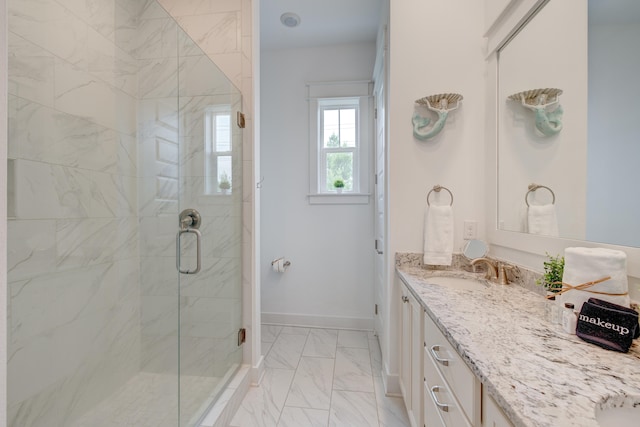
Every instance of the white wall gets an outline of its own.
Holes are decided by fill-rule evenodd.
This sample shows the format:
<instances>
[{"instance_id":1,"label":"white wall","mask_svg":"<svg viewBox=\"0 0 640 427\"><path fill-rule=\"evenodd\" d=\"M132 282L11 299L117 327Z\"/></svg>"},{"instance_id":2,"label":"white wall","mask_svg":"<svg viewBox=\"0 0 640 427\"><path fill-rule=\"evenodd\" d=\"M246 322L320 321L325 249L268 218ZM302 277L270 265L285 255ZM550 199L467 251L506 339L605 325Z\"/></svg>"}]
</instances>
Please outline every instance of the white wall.
<instances>
[{"instance_id":1,"label":"white wall","mask_svg":"<svg viewBox=\"0 0 640 427\"><path fill-rule=\"evenodd\" d=\"M261 226L262 234L261 284L263 321L341 327L372 327L373 307L373 199L366 205L310 205L308 201L309 183L309 149L308 108L306 83L316 81L370 80L375 58L375 43L301 49L271 50L261 52L261 167L264 180L262 186ZM284 256L293 264L283 275L271 270L271 260Z\"/></svg>"},{"instance_id":2,"label":"white wall","mask_svg":"<svg viewBox=\"0 0 640 427\"><path fill-rule=\"evenodd\" d=\"M389 164L389 286L394 286L394 273L393 255L397 252L423 252L423 218L427 193L437 183L450 189L454 193L455 241L454 250L459 251L463 244L462 231L463 220L477 220L479 225L479 238L483 238L484 222L483 205L484 191L484 120L485 72L483 28L484 3L473 0L451 2L390 2L390 95L388 112L390 116ZM431 141L423 142L413 138L411 120L414 110L414 101L422 97L443 92L456 92L464 96L461 108L450 114L449 120L442 133ZM388 348L382 348L386 374L391 375L397 374L396 343L394 334L389 332ZM391 315L390 331L396 331L395 294L390 290L387 294L392 296L385 311Z\"/></svg>"}]
</instances>

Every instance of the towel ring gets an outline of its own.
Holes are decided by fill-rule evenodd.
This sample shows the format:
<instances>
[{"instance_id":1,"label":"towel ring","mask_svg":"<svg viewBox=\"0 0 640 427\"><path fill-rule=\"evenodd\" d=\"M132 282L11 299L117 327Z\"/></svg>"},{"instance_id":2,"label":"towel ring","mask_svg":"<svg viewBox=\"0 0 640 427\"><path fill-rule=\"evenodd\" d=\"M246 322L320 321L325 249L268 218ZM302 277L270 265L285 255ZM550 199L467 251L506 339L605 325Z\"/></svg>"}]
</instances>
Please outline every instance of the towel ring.
<instances>
[{"instance_id":1,"label":"towel ring","mask_svg":"<svg viewBox=\"0 0 640 427\"><path fill-rule=\"evenodd\" d=\"M528 191L525 196L525 202L528 207L530 206L529 202L528 201L528 195L533 192L541 188L547 189L551 194L552 196L552 204L555 204L556 199L554 193L549 187L533 183L528 186Z\"/></svg>"},{"instance_id":2,"label":"towel ring","mask_svg":"<svg viewBox=\"0 0 640 427\"><path fill-rule=\"evenodd\" d=\"M450 206L452 206L453 202L453 195L451 191L447 188L440 185L435 185L429 192L427 196L427 205L430 206L429 198L433 191L440 193L439 192L444 189L449 193L449 194L451 198Z\"/></svg>"}]
</instances>

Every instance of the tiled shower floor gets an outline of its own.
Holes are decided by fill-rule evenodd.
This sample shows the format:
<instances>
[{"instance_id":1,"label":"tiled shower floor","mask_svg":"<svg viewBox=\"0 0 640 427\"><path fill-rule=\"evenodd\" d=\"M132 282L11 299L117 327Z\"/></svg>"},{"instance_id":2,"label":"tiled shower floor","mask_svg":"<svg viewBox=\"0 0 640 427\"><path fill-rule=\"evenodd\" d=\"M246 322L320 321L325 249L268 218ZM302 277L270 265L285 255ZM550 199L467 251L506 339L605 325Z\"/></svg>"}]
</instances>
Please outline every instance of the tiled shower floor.
<instances>
[{"instance_id":1,"label":"tiled shower floor","mask_svg":"<svg viewBox=\"0 0 640 427\"><path fill-rule=\"evenodd\" d=\"M368 332L324 329L316 329L262 325L262 350L265 357L265 374L260 386L250 389L231 423L233 427L408 427L409 423L402 399L384 396L381 376L381 355L377 338Z\"/></svg>"},{"instance_id":2,"label":"tiled shower floor","mask_svg":"<svg viewBox=\"0 0 640 427\"><path fill-rule=\"evenodd\" d=\"M72 427L177 427L178 380L176 375L168 375L142 372L137 374L113 394L74 423ZM182 425L189 425L196 421L204 412L212 394L221 378L210 377L182 376L181 381L181 388L189 392L181 392L181 411Z\"/></svg>"}]
</instances>

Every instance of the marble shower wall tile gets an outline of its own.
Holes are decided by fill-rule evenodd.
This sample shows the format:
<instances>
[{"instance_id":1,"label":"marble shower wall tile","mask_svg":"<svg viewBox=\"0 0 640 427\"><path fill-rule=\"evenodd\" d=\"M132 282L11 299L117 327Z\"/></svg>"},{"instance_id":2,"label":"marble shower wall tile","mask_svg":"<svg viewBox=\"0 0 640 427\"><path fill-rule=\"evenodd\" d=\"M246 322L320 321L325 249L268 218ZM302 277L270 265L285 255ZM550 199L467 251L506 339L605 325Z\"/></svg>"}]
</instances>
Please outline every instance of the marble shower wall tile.
<instances>
[{"instance_id":1,"label":"marble shower wall tile","mask_svg":"<svg viewBox=\"0 0 640 427\"><path fill-rule=\"evenodd\" d=\"M236 93L237 90L226 77L222 71L212 62L210 58L199 49L194 49L190 55L185 56L181 51L179 70L181 77L181 81L180 90L181 96L190 97L194 97L218 95L230 95Z\"/></svg>"},{"instance_id":2,"label":"marble shower wall tile","mask_svg":"<svg viewBox=\"0 0 640 427\"><path fill-rule=\"evenodd\" d=\"M138 103L137 117L138 123L138 137L141 141L150 138L160 138L171 141L177 144L178 140L178 128L179 124L178 107L178 100L177 96L168 96L163 98L151 98L147 99L141 98ZM140 71L141 79L146 79L146 75ZM177 83L172 82L173 86ZM139 176L147 176L143 174Z\"/></svg>"},{"instance_id":3,"label":"marble shower wall tile","mask_svg":"<svg viewBox=\"0 0 640 427\"><path fill-rule=\"evenodd\" d=\"M212 338L221 339L237 332L240 324L240 316L241 316L239 300L206 298L200 297L180 297L181 306L180 313L180 330L181 336L191 337Z\"/></svg>"},{"instance_id":4,"label":"marble shower wall tile","mask_svg":"<svg viewBox=\"0 0 640 427\"><path fill-rule=\"evenodd\" d=\"M12 32L8 33L8 50L11 55L8 66L8 93L52 108L54 104L54 74L55 56L49 52Z\"/></svg>"},{"instance_id":5,"label":"marble shower wall tile","mask_svg":"<svg viewBox=\"0 0 640 427\"><path fill-rule=\"evenodd\" d=\"M198 275L184 276L180 278L180 293L184 296L193 296L223 299L233 299L238 300L242 298L242 293L240 284L241 266L240 258L213 258L203 259L203 269Z\"/></svg>"},{"instance_id":6,"label":"marble shower wall tile","mask_svg":"<svg viewBox=\"0 0 640 427\"><path fill-rule=\"evenodd\" d=\"M135 260L128 263L117 263L106 271L104 266L90 268L84 273L65 273L52 277L11 283L11 341L12 355L9 361L9 387L12 404L32 399L49 386L61 382L65 385L90 367L110 365L113 369L109 375L119 376L122 371L129 373L137 369L139 357L139 301L138 291L126 279L137 274L137 264ZM94 381L88 381L81 389L64 388L67 393L96 393L108 384ZM84 287L77 279L78 275L84 275ZM25 304L34 308L28 312L24 308ZM120 287L112 288L112 283L119 283ZM119 363L112 363L115 358Z\"/></svg>"},{"instance_id":7,"label":"marble shower wall tile","mask_svg":"<svg viewBox=\"0 0 640 427\"><path fill-rule=\"evenodd\" d=\"M16 159L14 163L15 173L14 187L16 204L14 211L19 219L113 217L134 216L137 210L136 191L136 177L121 176L62 166Z\"/></svg>"},{"instance_id":8,"label":"marble shower wall tile","mask_svg":"<svg viewBox=\"0 0 640 427\"><path fill-rule=\"evenodd\" d=\"M55 108L66 113L85 118L94 122L129 135L136 134L136 98L112 86L107 82L98 79L88 72L63 60L56 60L54 77L55 87Z\"/></svg>"},{"instance_id":9,"label":"marble shower wall tile","mask_svg":"<svg viewBox=\"0 0 640 427\"><path fill-rule=\"evenodd\" d=\"M13 220L8 223L8 237L12 243L8 255L8 273L13 280L29 278L45 274L60 272L77 268L112 262L118 259L122 260L138 258L137 222L134 218L106 219L42 220Z\"/></svg>"},{"instance_id":10,"label":"marble shower wall tile","mask_svg":"<svg viewBox=\"0 0 640 427\"><path fill-rule=\"evenodd\" d=\"M179 363L179 341L177 335L148 335L142 334L141 339L141 358L140 369L145 372L150 372L166 374L173 374L177 375Z\"/></svg>"},{"instance_id":11,"label":"marble shower wall tile","mask_svg":"<svg viewBox=\"0 0 640 427\"><path fill-rule=\"evenodd\" d=\"M171 15L177 17L215 13L221 12L238 11L238 0L217 0L213 1L209 0L192 0L188 1L170 0L160 0L159 3L163 5Z\"/></svg>"},{"instance_id":12,"label":"marble shower wall tile","mask_svg":"<svg viewBox=\"0 0 640 427\"><path fill-rule=\"evenodd\" d=\"M72 12L92 29L96 31L106 38L113 42L114 38L114 32L115 0L109 0L87 1L85 0L65 0L62 4Z\"/></svg>"},{"instance_id":13,"label":"marble shower wall tile","mask_svg":"<svg viewBox=\"0 0 640 427\"><path fill-rule=\"evenodd\" d=\"M178 96L178 88L176 82L176 70L178 62L176 57L162 58L142 59L138 61L139 67L139 73L138 94L141 99L172 98Z\"/></svg>"},{"instance_id":14,"label":"marble shower wall tile","mask_svg":"<svg viewBox=\"0 0 640 427\"><path fill-rule=\"evenodd\" d=\"M132 50L132 55L138 59L167 58L176 57L178 44L177 39L177 30L178 26L174 20L167 16L165 11L156 2L147 2L147 6L138 21L135 37L135 44Z\"/></svg>"},{"instance_id":15,"label":"marble shower wall tile","mask_svg":"<svg viewBox=\"0 0 640 427\"><path fill-rule=\"evenodd\" d=\"M182 28L201 48L233 83L240 89L242 81L242 36L251 34L251 24L250 19L244 19L250 12L250 6L239 1L225 0L182 1L178 0L161 0L160 3L175 17ZM244 95L250 97L250 92Z\"/></svg>"},{"instance_id":16,"label":"marble shower wall tile","mask_svg":"<svg viewBox=\"0 0 640 427\"><path fill-rule=\"evenodd\" d=\"M9 31L18 35L49 52L55 56L79 67L86 67L86 60L85 56L87 39L88 27L84 22L61 4L52 0L16 0L8 2L8 15Z\"/></svg>"},{"instance_id":17,"label":"marble shower wall tile","mask_svg":"<svg viewBox=\"0 0 640 427\"><path fill-rule=\"evenodd\" d=\"M117 132L77 116L66 114L48 107L13 96L10 100L10 132L9 137L10 145L15 146L14 150L16 158L110 173L117 173L118 152L120 143Z\"/></svg>"},{"instance_id":18,"label":"marble shower wall tile","mask_svg":"<svg viewBox=\"0 0 640 427\"><path fill-rule=\"evenodd\" d=\"M120 90L134 97L137 95L137 68L138 64L136 59L128 53L114 45L112 40L106 38L91 28L88 30L87 62L87 71L91 74L108 83L115 88Z\"/></svg>"},{"instance_id":19,"label":"marble shower wall tile","mask_svg":"<svg viewBox=\"0 0 640 427\"><path fill-rule=\"evenodd\" d=\"M8 408L10 425L31 426L68 425L82 413L115 390L139 370L141 357L140 271L138 233L136 113L137 98L137 59L115 44L116 29L128 30L136 20L128 10L136 1L93 0L10 0L9 5L9 89L10 93L9 150L15 172L9 184L14 195L12 210L16 218L8 223L9 232L8 247L9 311L10 315Z\"/></svg>"},{"instance_id":20,"label":"marble shower wall tile","mask_svg":"<svg viewBox=\"0 0 640 427\"><path fill-rule=\"evenodd\" d=\"M238 33L240 24L240 12L233 11L229 12L224 12L176 17L180 25L200 47L205 53L210 54L235 52L240 50Z\"/></svg>"},{"instance_id":21,"label":"marble shower wall tile","mask_svg":"<svg viewBox=\"0 0 640 427\"><path fill-rule=\"evenodd\" d=\"M61 368L52 377L33 375L28 383L12 378L28 388L19 390L18 400L10 400L10 417L17 426L65 425L120 385L141 366L154 372L175 373L178 345L163 305L176 289L174 258L175 218L177 211L177 162L165 162L170 144L177 145L178 118L175 47L182 48L181 74L188 77L181 89L193 96L229 93L228 83L203 87L199 78L221 73L209 65L190 39L177 34L177 26L153 0L12 0L10 7L11 53L9 82L14 108L10 155L17 160L17 220L9 227L21 238L29 221L28 239L10 254L10 271L16 293L10 320L20 341L16 343L16 363L25 363L16 372L28 372L30 362L47 365L36 356L53 346L75 350L72 356L52 354ZM221 308L238 304L237 272L241 269L239 239L226 234L224 228L240 229L241 211L230 209L229 201L241 198L242 176L237 162L233 196L216 200L203 196L204 179L187 182L199 191L187 192L187 199L202 204L207 218L214 218L207 229L223 237L206 245L203 274L195 280L185 279L181 302L185 317L182 368L194 374L221 376L229 363L239 363L242 351L235 343L241 311ZM212 50L222 52L220 59L238 84L239 62L234 51L241 49L237 0L201 2L215 28L218 44L205 41ZM24 315L28 297L43 307L46 298L57 298L43 287L42 278L52 274L62 295L71 290L76 293L68 302L69 313L44 307L53 335L37 320ZM203 176L191 161L200 164L201 147L190 146L182 166L190 175ZM223 326L210 336L211 307L218 307ZM95 299L83 292L82 284L96 291ZM197 136L198 121L193 119L190 129ZM159 155L148 162L151 148ZM236 106L240 100L236 95L229 104ZM73 319L64 316L74 312L80 317ZM188 25L202 25L202 18ZM34 189L29 198L21 196Z\"/></svg>"}]
</instances>

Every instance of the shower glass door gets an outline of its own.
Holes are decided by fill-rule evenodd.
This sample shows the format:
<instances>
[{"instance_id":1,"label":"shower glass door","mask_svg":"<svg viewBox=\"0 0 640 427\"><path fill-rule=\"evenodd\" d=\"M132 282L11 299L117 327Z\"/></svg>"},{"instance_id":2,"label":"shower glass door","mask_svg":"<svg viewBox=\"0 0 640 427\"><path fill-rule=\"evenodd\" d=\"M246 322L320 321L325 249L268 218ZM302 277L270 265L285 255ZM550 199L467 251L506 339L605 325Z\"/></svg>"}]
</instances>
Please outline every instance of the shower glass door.
<instances>
[{"instance_id":1,"label":"shower glass door","mask_svg":"<svg viewBox=\"0 0 640 427\"><path fill-rule=\"evenodd\" d=\"M182 233L179 262L182 270L196 271L199 262L199 273L179 275L179 318L180 426L194 426L226 384L242 361L242 348L237 341L242 320L241 309L242 134L236 118L241 109L241 94L214 64L183 31L178 32L179 64L178 70L179 82L179 210L194 209L200 214L201 245L198 253L195 233ZM178 222L174 221L172 232L178 233Z\"/></svg>"},{"instance_id":2,"label":"shower glass door","mask_svg":"<svg viewBox=\"0 0 640 427\"><path fill-rule=\"evenodd\" d=\"M9 0L8 141L8 361L7 418L9 427L156 427L195 426L218 396L242 360L237 338L241 322L241 238L242 174L241 131L235 124L241 105L240 93L155 0L97 0L93 1ZM178 216L185 209L196 209L202 218L200 251L192 233L184 233L177 248ZM183 270L194 270L200 259L200 271L194 274L178 273L177 253Z\"/></svg>"}]
</instances>

